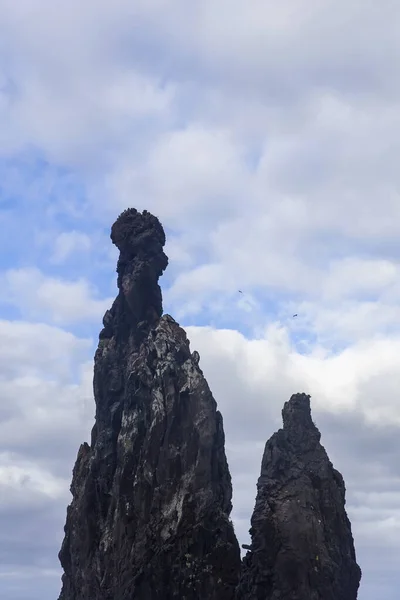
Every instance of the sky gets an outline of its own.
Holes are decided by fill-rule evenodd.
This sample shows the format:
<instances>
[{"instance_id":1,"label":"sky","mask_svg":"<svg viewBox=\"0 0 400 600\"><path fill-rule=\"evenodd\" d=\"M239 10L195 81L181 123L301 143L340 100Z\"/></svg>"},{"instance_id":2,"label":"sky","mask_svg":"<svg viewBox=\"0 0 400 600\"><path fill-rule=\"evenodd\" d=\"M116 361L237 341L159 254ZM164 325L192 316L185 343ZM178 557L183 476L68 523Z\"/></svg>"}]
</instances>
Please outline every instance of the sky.
<instances>
[{"instance_id":1,"label":"sky","mask_svg":"<svg viewBox=\"0 0 400 600\"><path fill-rule=\"evenodd\" d=\"M246 543L265 440L281 425L281 408L293 392L311 393L313 414L329 456L347 483L347 506L363 576L358 600L397 600L400 545L400 171L398 165L400 145L400 4L392 0L323 0L96 0L57 2L49 0L0 0L0 597L5 600L56 600L61 586L57 554L62 540L72 469L80 443L88 439L93 420L92 367L102 316L116 294L116 251L109 238L111 224L124 208L148 209L159 217L167 233L166 250L170 263L161 280L165 309L185 328L225 420L226 449L234 486L234 524L240 543Z\"/></svg>"}]
</instances>

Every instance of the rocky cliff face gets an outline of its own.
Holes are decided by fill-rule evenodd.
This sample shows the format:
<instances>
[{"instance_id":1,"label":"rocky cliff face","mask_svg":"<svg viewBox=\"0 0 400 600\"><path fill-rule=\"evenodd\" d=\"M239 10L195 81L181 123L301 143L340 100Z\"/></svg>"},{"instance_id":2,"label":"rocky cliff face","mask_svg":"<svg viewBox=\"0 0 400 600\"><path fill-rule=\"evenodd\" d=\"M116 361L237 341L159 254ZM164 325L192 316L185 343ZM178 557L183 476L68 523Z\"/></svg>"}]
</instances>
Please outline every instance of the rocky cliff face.
<instances>
[{"instance_id":1,"label":"rocky cliff face","mask_svg":"<svg viewBox=\"0 0 400 600\"><path fill-rule=\"evenodd\" d=\"M152 214L131 209L121 214L112 228L111 239L121 251L117 269L119 293L111 309L105 313L104 324L95 358L94 383L96 418L90 445L85 443L80 448L74 469L71 489L73 500L67 511L65 536L59 556L64 572L59 600L228 600L233 598L240 568L239 549L229 517L231 510L231 480L225 455L222 418L200 368L198 354L190 351L186 334L169 315L162 316L162 302L158 279L169 262L163 251L165 238L162 226Z\"/></svg>"},{"instance_id":2,"label":"rocky cliff face","mask_svg":"<svg viewBox=\"0 0 400 600\"><path fill-rule=\"evenodd\" d=\"M295 394L285 405L283 411L283 428L273 435L265 446L255 508L252 516L250 533L252 538L250 549L244 559L241 579L237 595L237 600L356 600L361 574L356 561L351 527L345 511L345 486L342 476L333 467L320 441L320 433L311 419L310 398L307 394Z\"/></svg>"}]
</instances>

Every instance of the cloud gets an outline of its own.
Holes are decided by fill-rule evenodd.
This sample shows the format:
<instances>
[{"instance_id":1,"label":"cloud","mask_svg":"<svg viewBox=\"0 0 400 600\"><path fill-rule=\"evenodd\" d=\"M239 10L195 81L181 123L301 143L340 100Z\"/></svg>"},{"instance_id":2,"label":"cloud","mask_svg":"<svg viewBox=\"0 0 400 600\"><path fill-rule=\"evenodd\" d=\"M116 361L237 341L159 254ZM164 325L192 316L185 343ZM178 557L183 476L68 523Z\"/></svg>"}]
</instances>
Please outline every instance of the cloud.
<instances>
[{"instance_id":1,"label":"cloud","mask_svg":"<svg viewBox=\"0 0 400 600\"><path fill-rule=\"evenodd\" d=\"M334 462L345 473L351 515L365 576L360 599L397 598L398 516L395 506L398 490L398 426L396 361L399 354L399 148L398 7L388 0L378 3L328 1L315 7L305 0L226 2L166 0L106 0L55 4L47 0L3 0L0 9L0 228L1 304L4 314L41 323L0 322L0 360L2 465L9 477L32 471L31 482L67 482L79 442L86 436L76 418L92 419L89 348L115 288L115 249L109 244L109 226L121 209L131 205L157 213L167 230L170 265L162 280L166 309L189 326L193 344L200 349L201 362L225 417L229 456L235 484L235 519L241 537L246 535L264 441L279 425L281 405L295 389L312 390L315 414ZM65 500L35 496L35 512L8 512L0 528L0 595L13 600L38 592L38 599L55 597L60 586L54 575L68 492ZM56 328L54 324L72 329L76 335ZM5 547L13 559L2 560Z\"/></svg>"},{"instance_id":2,"label":"cloud","mask_svg":"<svg viewBox=\"0 0 400 600\"><path fill-rule=\"evenodd\" d=\"M90 357L92 353L90 341L78 338L60 329L42 324L0 321L0 395L2 399L0 411L0 564L0 596L12 600L21 600L29 596L35 599L55 597L58 592L60 575L57 554L62 540L62 529L66 508L70 498L69 489L73 463L80 443L88 437L94 413L91 384L92 364Z\"/></svg>"},{"instance_id":3,"label":"cloud","mask_svg":"<svg viewBox=\"0 0 400 600\"><path fill-rule=\"evenodd\" d=\"M17 8L6 1L1 10L1 34L9 53L7 65L3 66L2 109L1 119L4 124L1 137L3 151L15 152L27 146L43 148L47 157L54 161L92 168L95 163L110 158L117 148L124 148L128 131L142 120L163 117L173 96L172 86L162 86L157 79L132 69L118 61L118 40L114 39L113 25L123 26L114 20L107 3L102 6L93 4L84 11L76 3L65 10L56 11L48 1L40 1L32 12L29 2L24 2ZM96 10L97 20L94 24L90 8Z\"/></svg>"},{"instance_id":4,"label":"cloud","mask_svg":"<svg viewBox=\"0 0 400 600\"><path fill-rule=\"evenodd\" d=\"M205 353L205 371L217 398L226 397L224 373L237 372L239 366L238 381L233 385L237 391L223 410L224 414L233 410L236 426L247 422L253 433L256 421L251 411L263 412L265 421L273 415L277 415L285 400L295 391L305 391L315 397L314 405L317 410L337 414L348 412L350 417L354 412L364 423L378 425L400 424L400 411L397 407L396 389L399 381L397 369L400 338L370 339L348 347L337 353L332 353L329 347L314 347L311 353L300 354L290 340L290 334L287 328L273 324L266 330L264 337L257 339L248 339L236 330L219 330L201 327L188 327L187 331L193 347L199 350L201 356ZM242 398L254 388L261 394L265 393L265 400L243 404ZM379 387L383 381L385 386L384 398L379 397ZM244 412L241 419L236 418L239 410ZM247 435L247 428L243 426L243 432ZM214 374L216 363L218 376Z\"/></svg>"},{"instance_id":5,"label":"cloud","mask_svg":"<svg viewBox=\"0 0 400 600\"><path fill-rule=\"evenodd\" d=\"M362 293L367 294L381 293L394 288L395 290L399 289L400 270L399 264L392 261L380 259L362 259L358 257L348 257L341 260L333 261L330 266L330 271L325 283L324 296L330 300L336 300L344 297Z\"/></svg>"},{"instance_id":6,"label":"cloud","mask_svg":"<svg viewBox=\"0 0 400 600\"><path fill-rule=\"evenodd\" d=\"M110 305L112 299L96 298L96 290L84 278L76 281L67 281L57 278L46 276L37 269L33 268L8 270L3 276L3 290L1 299L3 303L11 303L19 308L22 314L31 318L45 318L58 324L72 323L81 320L94 320L99 321L105 311Z\"/></svg>"},{"instance_id":7,"label":"cloud","mask_svg":"<svg viewBox=\"0 0 400 600\"><path fill-rule=\"evenodd\" d=\"M42 469L38 468L36 464L29 461L21 461L8 453L2 453L0 456L0 487L4 500L0 508L3 513L7 513L11 508L14 510L26 510L34 509L38 502L40 506L43 502L43 496L51 500L65 499L65 495L66 481L56 477Z\"/></svg>"},{"instance_id":8,"label":"cloud","mask_svg":"<svg viewBox=\"0 0 400 600\"><path fill-rule=\"evenodd\" d=\"M122 207L127 205L131 196L131 190L136 188L143 190L143 198L152 198L152 202L158 207L167 223L172 222L176 228L187 222L188 213L199 224L209 220L210 210L226 217L237 212L237 206L246 190L247 176L243 162L243 150L226 130L206 127L200 124L194 124L189 127L171 131L159 137L147 156L142 169L128 167L122 163L121 169L115 172L109 183L110 189L114 191Z\"/></svg>"},{"instance_id":9,"label":"cloud","mask_svg":"<svg viewBox=\"0 0 400 600\"><path fill-rule=\"evenodd\" d=\"M47 370L53 374L53 378L62 380L72 367L74 359L79 365L86 355L88 347L90 347L90 340L76 338L72 333L46 324L36 323L27 323L23 321L12 321L0 320L0 333L2 341L0 347L1 376L9 376L20 370L20 361L24 364L24 376L40 376Z\"/></svg>"},{"instance_id":10,"label":"cloud","mask_svg":"<svg viewBox=\"0 0 400 600\"><path fill-rule=\"evenodd\" d=\"M55 241L54 253L51 260L54 264L60 264L64 262L73 254L78 252L79 253L87 251L91 248L91 239L87 234L76 231L71 231L69 232L63 232L58 235Z\"/></svg>"},{"instance_id":11,"label":"cloud","mask_svg":"<svg viewBox=\"0 0 400 600\"><path fill-rule=\"evenodd\" d=\"M39 147L46 157L76 168L86 183L91 201L88 212L108 207L107 224L119 209L131 203L154 210L172 230L197 229L203 254L209 253L209 235L233 225L228 249L241 240L243 227L254 239L255 248L239 243L241 251L263 249L263 262L271 261L265 277L288 278L287 260L297 273L306 259L326 253L329 260L351 240L353 246L372 236L385 245L399 233L398 175L395 161L399 123L393 100L391 71L383 67L385 60L399 52L386 2L379 12L358 2L350 10L331 3L310 12L307 2L275 4L255 2L230 5L229 29L221 5L192 1L193 20L182 2L135 3L135 8L123 0L111 9L107 2L86 4L85 11L74 2L56 14L50 2L41 0L33 13L28 3L3 5L4 41L11 59L3 69L4 126L15 148ZM378 40L377 20L386 22L385 36ZM314 279L301 277L310 286Z\"/></svg>"}]
</instances>

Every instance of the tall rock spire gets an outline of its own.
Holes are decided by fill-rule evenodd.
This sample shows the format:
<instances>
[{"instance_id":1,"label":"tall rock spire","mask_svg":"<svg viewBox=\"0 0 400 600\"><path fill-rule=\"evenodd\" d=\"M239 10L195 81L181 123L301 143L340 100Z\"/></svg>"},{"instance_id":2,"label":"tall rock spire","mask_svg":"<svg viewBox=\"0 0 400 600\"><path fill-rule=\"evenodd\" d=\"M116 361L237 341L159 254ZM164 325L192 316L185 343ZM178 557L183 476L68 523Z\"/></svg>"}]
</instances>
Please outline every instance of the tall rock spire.
<instances>
[{"instance_id":1,"label":"tall rock spire","mask_svg":"<svg viewBox=\"0 0 400 600\"><path fill-rule=\"evenodd\" d=\"M240 567L239 549L230 519L232 488L225 452L222 418L198 363L198 353L191 354L186 334L169 315L162 316L162 300L158 279L169 262L163 250L165 235L159 220L149 213L130 209L121 214L112 227L111 238L120 251L117 269L119 293L111 309L106 312L95 357L94 388L96 415L90 445L84 443L80 448L74 469L71 489L73 500L67 511L65 536L59 556L63 570L61 600L233 600Z\"/></svg>"},{"instance_id":2,"label":"tall rock spire","mask_svg":"<svg viewBox=\"0 0 400 600\"><path fill-rule=\"evenodd\" d=\"M237 600L356 600L361 574L356 560L351 527L345 509L345 486L341 474L334 469L320 441L320 433L311 418L310 396L305 394L294 394L285 404L282 412L283 428L273 435L266 444L262 464L255 507L251 521L251 546L243 561L242 575L237 595Z\"/></svg>"}]
</instances>

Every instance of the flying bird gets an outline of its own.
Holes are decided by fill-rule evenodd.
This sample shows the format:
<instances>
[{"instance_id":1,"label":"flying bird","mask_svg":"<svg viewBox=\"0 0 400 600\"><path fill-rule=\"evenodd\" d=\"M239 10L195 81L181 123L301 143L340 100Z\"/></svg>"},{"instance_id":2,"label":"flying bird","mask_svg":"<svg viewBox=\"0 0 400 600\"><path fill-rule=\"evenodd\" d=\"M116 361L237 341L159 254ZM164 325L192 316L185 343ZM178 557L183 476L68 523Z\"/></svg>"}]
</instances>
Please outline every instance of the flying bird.
<instances>
[{"instance_id":1,"label":"flying bird","mask_svg":"<svg viewBox=\"0 0 400 600\"><path fill-rule=\"evenodd\" d=\"M239 293L244 293L240 290L238 290Z\"/></svg>"},{"instance_id":2,"label":"flying bird","mask_svg":"<svg viewBox=\"0 0 400 600\"><path fill-rule=\"evenodd\" d=\"M293 318L298 316L297 312L296 314L293 315Z\"/></svg>"}]
</instances>

